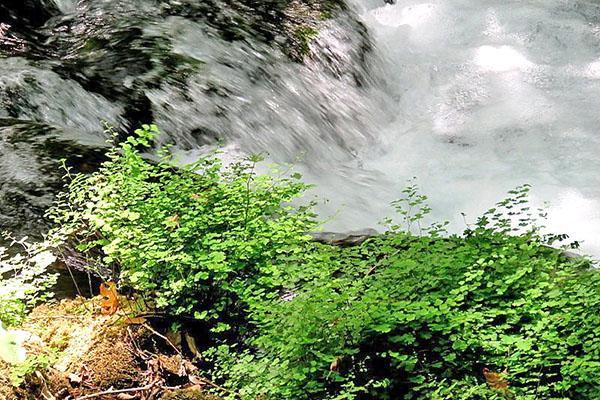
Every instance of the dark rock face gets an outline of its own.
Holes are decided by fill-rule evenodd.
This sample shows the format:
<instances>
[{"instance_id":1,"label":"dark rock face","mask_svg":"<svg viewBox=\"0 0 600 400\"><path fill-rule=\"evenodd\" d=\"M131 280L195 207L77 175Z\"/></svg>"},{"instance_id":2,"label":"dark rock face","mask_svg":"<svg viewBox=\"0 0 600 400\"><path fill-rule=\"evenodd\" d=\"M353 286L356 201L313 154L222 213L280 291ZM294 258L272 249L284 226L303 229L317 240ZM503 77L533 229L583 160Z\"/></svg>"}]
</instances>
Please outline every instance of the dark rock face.
<instances>
[{"instance_id":1,"label":"dark rock face","mask_svg":"<svg viewBox=\"0 0 600 400\"><path fill-rule=\"evenodd\" d=\"M64 173L61 169L59 159L65 159L66 166L72 167L74 172L90 172L104 159L104 149L98 146L86 145L61 137L61 133L49 127L24 121L5 119L0 119L0 175L2 179L0 183L0 231L11 231L17 236L34 236L46 223L43 214L53 200L56 192L62 189L63 183L61 178Z\"/></svg>"},{"instance_id":2,"label":"dark rock face","mask_svg":"<svg viewBox=\"0 0 600 400\"><path fill-rule=\"evenodd\" d=\"M13 55L23 54L27 52L29 48L28 44L40 43L45 38L38 31L50 18L60 14L58 9L51 0L5 0L0 2L0 56L3 54Z\"/></svg>"},{"instance_id":3,"label":"dark rock face","mask_svg":"<svg viewBox=\"0 0 600 400\"><path fill-rule=\"evenodd\" d=\"M4 0L0 2L0 21L4 23L16 26L22 29L26 29L40 27L50 18L61 13L52 0Z\"/></svg>"},{"instance_id":4,"label":"dark rock face","mask_svg":"<svg viewBox=\"0 0 600 400\"><path fill-rule=\"evenodd\" d=\"M57 160L63 157L97 160L102 151L105 138L102 121L106 120L124 135L144 123L156 121L165 133L161 138L183 151L233 142L245 152L271 151L284 155L274 161L291 162L303 153L327 152L327 158L332 156L328 148L344 148L343 158L366 146L371 128L356 116L361 115L364 99L359 89L371 79L368 34L356 17L340 0L105 0L60 1L58 8L52 0L0 1L0 63L0 111L2 140L0 144L0 205L7 204L0 214L0 227L28 231L36 221L43 223L41 216L59 186ZM290 138L287 142L278 140L283 135ZM309 136L319 138L310 145Z\"/></svg>"}]
</instances>

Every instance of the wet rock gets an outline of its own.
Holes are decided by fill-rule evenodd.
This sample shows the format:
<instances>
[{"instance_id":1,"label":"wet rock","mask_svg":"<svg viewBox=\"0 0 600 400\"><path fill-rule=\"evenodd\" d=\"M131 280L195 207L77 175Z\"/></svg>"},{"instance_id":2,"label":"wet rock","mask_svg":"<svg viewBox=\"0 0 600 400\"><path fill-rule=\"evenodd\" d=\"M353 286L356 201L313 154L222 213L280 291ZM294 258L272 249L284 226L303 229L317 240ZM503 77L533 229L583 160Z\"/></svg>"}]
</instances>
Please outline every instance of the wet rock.
<instances>
[{"instance_id":1,"label":"wet rock","mask_svg":"<svg viewBox=\"0 0 600 400\"><path fill-rule=\"evenodd\" d=\"M191 74L202 73L203 57L191 57L177 48L177 33L162 29L175 19L197 22L202 31L231 43L237 42L250 44L251 49L265 44L265 49L255 53L261 59L267 53L279 50L295 61L302 62L310 52L311 66L320 65L338 78L349 72L360 81L358 71L365 57L363 53L368 47L367 35L355 14L346 8L342 0L281 0L253 1L209 0L199 1L184 0L161 2L159 6L149 0L112 0L100 2L89 0L82 0L72 7L61 7L69 11L59 16L57 7L50 7L43 26L32 25L39 39L27 41L27 50L21 54L50 68L65 79L75 80L87 90L124 105L123 117L126 122L120 127L126 131L153 120L155 116L148 98L148 92L167 83L183 87ZM44 43L43 47L35 46L35 41Z\"/></svg>"},{"instance_id":2,"label":"wet rock","mask_svg":"<svg viewBox=\"0 0 600 400\"><path fill-rule=\"evenodd\" d=\"M160 138L183 152L188 150L200 153L225 142L245 154L268 151L274 155L272 162L293 162L303 155L312 160L336 160L354 164L359 149L369 148L376 131L374 109L362 87L373 74L368 64L369 39L357 16L339 0L170 0L158 2L151 0L60 0L41 21L26 24L40 39L26 38L22 52L0 60L0 118L18 120L16 131L22 130L22 124L44 125L55 129L52 140L83 143L92 139L103 140L101 119L105 119L125 135L143 123L156 122L165 134ZM13 228L21 221L34 223L52 198L56 185L52 174L38 178L15 178L14 166L26 165L34 177L38 175L37 154L28 142L33 137L25 135L27 143L7 144L6 151L0 149L6 182L2 187L3 201L12 204L0 216L0 225ZM63 156L60 148L57 155L44 153L45 165ZM309 168L319 169L318 161L312 161ZM3 132L12 129L5 123ZM14 138L21 133L9 133Z\"/></svg>"},{"instance_id":3,"label":"wet rock","mask_svg":"<svg viewBox=\"0 0 600 400\"><path fill-rule=\"evenodd\" d=\"M105 148L98 144L84 144L65 137L64 133L46 126L25 121L6 119L0 119L0 230L13 232L17 236L36 236L48 225L44 217L45 210L51 205L56 193L62 189L64 172L61 168L60 159L66 159L66 165L73 167L75 171L92 171L104 158Z\"/></svg>"},{"instance_id":4,"label":"wet rock","mask_svg":"<svg viewBox=\"0 0 600 400\"><path fill-rule=\"evenodd\" d=\"M308 51L303 61L307 66L325 71L337 79L349 79L359 86L364 85L378 75L373 73L374 64L370 62L368 56L371 49L371 43L366 29L360 21L345 12L335 17L322 22L316 35L308 44Z\"/></svg>"},{"instance_id":5,"label":"wet rock","mask_svg":"<svg viewBox=\"0 0 600 400\"><path fill-rule=\"evenodd\" d=\"M0 2L0 21L17 27L20 29L28 29L38 27L44 24L51 17L59 14L59 10L52 0L9 0Z\"/></svg>"},{"instance_id":6,"label":"wet rock","mask_svg":"<svg viewBox=\"0 0 600 400\"><path fill-rule=\"evenodd\" d=\"M344 233L328 232L311 233L311 235L315 241L320 243L344 247L354 246L359 245L368 239L378 235L379 233L373 229L363 229Z\"/></svg>"},{"instance_id":7,"label":"wet rock","mask_svg":"<svg viewBox=\"0 0 600 400\"><path fill-rule=\"evenodd\" d=\"M13 0L0 2L0 55L16 55L25 54L35 48L37 43L42 43L44 39L42 34L36 29L41 27L47 20L54 16L59 14L59 10L51 0Z\"/></svg>"},{"instance_id":8,"label":"wet rock","mask_svg":"<svg viewBox=\"0 0 600 400\"><path fill-rule=\"evenodd\" d=\"M366 55L371 49L371 43L366 29L352 10L348 9L343 1L333 0L312 1L308 0L292 0L285 9L286 19L284 23L288 38L287 45L287 52L294 59L304 63L310 67L325 70L338 79L349 76L355 79L357 83L364 82L367 78L364 73L368 61Z\"/></svg>"}]
</instances>

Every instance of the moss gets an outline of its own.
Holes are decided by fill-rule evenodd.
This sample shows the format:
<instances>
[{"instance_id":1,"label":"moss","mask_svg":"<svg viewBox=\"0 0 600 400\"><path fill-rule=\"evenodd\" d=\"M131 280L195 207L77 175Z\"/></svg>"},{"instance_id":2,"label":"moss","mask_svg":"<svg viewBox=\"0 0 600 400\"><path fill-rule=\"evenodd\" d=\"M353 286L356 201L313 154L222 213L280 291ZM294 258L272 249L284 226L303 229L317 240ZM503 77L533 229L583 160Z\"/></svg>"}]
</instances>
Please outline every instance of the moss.
<instances>
[{"instance_id":1,"label":"moss","mask_svg":"<svg viewBox=\"0 0 600 400\"><path fill-rule=\"evenodd\" d=\"M336 11L346 10L346 6L345 2L336 0L323 0L318 2L321 13L321 20L327 20L333 18Z\"/></svg>"},{"instance_id":2,"label":"moss","mask_svg":"<svg viewBox=\"0 0 600 400\"><path fill-rule=\"evenodd\" d=\"M83 356L79 363L84 366L88 374L85 384L103 388L126 388L131 387L143 380L142 372L128 340L126 331L121 327L115 326L106 330L87 354Z\"/></svg>"},{"instance_id":3,"label":"moss","mask_svg":"<svg viewBox=\"0 0 600 400\"><path fill-rule=\"evenodd\" d=\"M109 316L99 315L98 306L99 298L89 299L78 298L43 304L34 309L21 329L33 334L36 339L29 348L28 361L40 374L27 374L21 388L11 388L8 381L0 380L0 400L4 400L3 396L11 389L14 393L6 399L25 399L29 397L20 394L20 390L34 395L44 388L52 393L66 393L82 395L81 388L71 387L67 378L71 375L85 377L86 386L94 388L123 388L135 386L144 379L142 369L130 347L130 339L126 331L126 325L119 323L119 315ZM44 360L44 355L49 361L45 363L34 362L37 359ZM4 374L0 365L0 375ZM48 354L55 354L49 359Z\"/></svg>"},{"instance_id":4,"label":"moss","mask_svg":"<svg viewBox=\"0 0 600 400\"><path fill-rule=\"evenodd\" d=\"M319 33L317 29L310 26L300 26L295 32L295 36L297 40L299 51L301 56L307 55L310 51L310 44L313 39L317 37Z\"/></svg>"},{"instance_id":5,"label":"moss","mask_svg":"<svg viewBox=\"0 0 600 400\"><path fill-rule=\"evenodd\" d=\"M346 9L344 2L337 0L291 0L284 11L285 19L285 33L288 38L288 42L286 50L287 54L295 61L302 62L310 51L310 43L318 36L321 29L326 21L335 17L342 11Z\"/></svg>"}]
</instances>

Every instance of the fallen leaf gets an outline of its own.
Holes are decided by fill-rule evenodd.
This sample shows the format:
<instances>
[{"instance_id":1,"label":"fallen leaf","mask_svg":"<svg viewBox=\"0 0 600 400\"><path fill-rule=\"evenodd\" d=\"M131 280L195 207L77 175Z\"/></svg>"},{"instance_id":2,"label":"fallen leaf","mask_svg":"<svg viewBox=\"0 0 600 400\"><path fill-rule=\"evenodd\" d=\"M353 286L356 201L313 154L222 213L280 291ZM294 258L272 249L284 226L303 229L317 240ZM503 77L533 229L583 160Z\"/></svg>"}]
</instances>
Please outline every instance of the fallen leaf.
<instances>
[{"instance_id":1,"label":"fallen leaf","mask_svg":"<svg viewBox=\"0 0 600 400\"><path fill-rule=\"evenodd\" d=\"M78 375L73 373L70 373L68 376L68 378L70 382L75 384L79 384L82 382L82 378Z\"/></svg>"},{"instance_id":2,"label":"fallen leaf","mask_svg":"<svg viewBox=\"0 0 600 400\"><path fill-rule=\"evenodd\" d=\"M101 313L107 315L111 315L115 314L118 309L119 305L118 294L116 288L116 284L113 282L109 282L107 283L101 283L100 288L100 294L103 298L103 301L101 303Z\"/></svg>"},{"instance_id":3,"label":"fallen leaf","mask_svg":"<svg viewBox=\"0 0 600 400\"><path fill-rule=\"evenodd\" d=\"M182 363L182 364L185 369L185 373L188 375L195 373L198 369L192 362L186 359L184 359Z\"/></svg>"},{"instance_id":4,"label":"fallen leaf","mask_svg":"<svg viewBox=\"0 0 600 400\"><path fill-rule=\"evenodd\" d=\"M500 373L490 371L488 368L484 368L483 373L487 383L492 389L504 392L508 390L509 383L507 379L504 378L504 375L508 372L505 370Z\"/></svg>"},{"instance_id":5,"label":"fallen leaf","mask_svg":"<svg viewBox=\"0 0 600 400\"><path fill-rule=\"evenodd\" d=\"M139 397L138 395L134 395L125 393L119 393L116 398L119 400L129 400L138 399Z\"/></svg>"},{"instance_id":6,"label":"fallen leaf","mask_svg":"<svg viewBox=\"0 0 600 400\"><path fill-rule=\"evenodd\" d=\"M195 338L187 333L185 333L184 336L187 345L190 351L194 356L195 357L200 357L201 354L197 346Z\"/></svg>"},{"instance_id":7,"label":"fallen leaf","mask_svg":"<svg viewBox=\"0 0 600 400\"><path fill-rule=\"evenodd\" d=\"M330 367L330 371L338 371L340 363L341 363L342 359L342 357L338 356L331 362Z\"/></svg>"},{"instance_id":8,"label":"fallen leaf","mask_svg":"<svg viewBox=\"0 0 600 400\"><path fill-rule=\"evenodd\" d=\"M180 228L180 216L176 214L171 216L170 216L165 220L165 224L167 227L168 228L172 229L176 229Z\"/></svg>"}]
</instances>

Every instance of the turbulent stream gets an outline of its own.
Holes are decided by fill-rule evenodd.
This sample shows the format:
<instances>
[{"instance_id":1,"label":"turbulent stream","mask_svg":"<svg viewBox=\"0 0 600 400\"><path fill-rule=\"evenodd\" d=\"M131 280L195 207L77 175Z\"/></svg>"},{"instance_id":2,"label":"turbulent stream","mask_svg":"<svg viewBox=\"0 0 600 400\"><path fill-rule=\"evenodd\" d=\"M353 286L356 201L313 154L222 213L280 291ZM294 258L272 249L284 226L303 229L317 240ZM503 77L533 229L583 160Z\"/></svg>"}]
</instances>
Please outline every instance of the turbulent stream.
<instances>
[{"instance_id":1,"label":"turbulent stream","mask_svg":"<svg viewBox=\"0 0 600 400\"><path fill-rule=\"evenodd\" d=\"M342 230L377 227L377 222L391 213L389 202L398 197L408 178L415 177L434 208L434 218L451 220L455 232L465 228L462 211L469 222L518 184L532 183L534 206L550 201L548 229L583 241L583 250L599 256L600 250L600 2L589 0L462 0L414 1L352 0L346 5L338 1L234 0L29 0L18 2L0 1L0 226L22 232L44 225L40 216L59 186L56 160L65 156L77 170L91 170L103 156L103 119L125 132L144 122L154 121L165 133L161 140L174 144L182 163L222 144L228 157L264 151L275 162L291 162L316 186L321 214L334 216L328 228Z\"/></svg>"}]
</instances>

